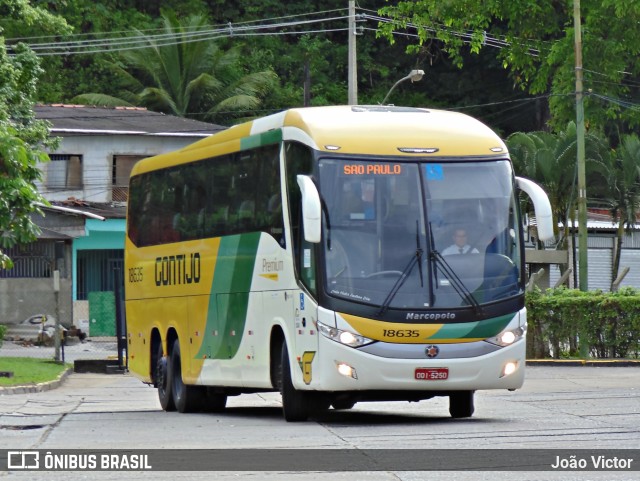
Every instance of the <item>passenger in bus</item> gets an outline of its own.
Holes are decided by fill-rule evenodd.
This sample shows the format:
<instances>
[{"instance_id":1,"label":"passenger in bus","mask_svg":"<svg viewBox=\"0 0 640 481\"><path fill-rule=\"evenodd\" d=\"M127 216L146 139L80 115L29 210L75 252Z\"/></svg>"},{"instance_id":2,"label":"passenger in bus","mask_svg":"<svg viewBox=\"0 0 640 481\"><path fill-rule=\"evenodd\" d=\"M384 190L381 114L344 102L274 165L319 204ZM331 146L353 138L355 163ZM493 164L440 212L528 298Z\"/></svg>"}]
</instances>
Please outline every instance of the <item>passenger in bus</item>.
<instances>
[{"instance_id":1,"label":"passenger in bus","mask_svg":"<svg viewBox=\"0 0 640 481\"><path fill-rule=\"evenodd\" d=\"M453 235L453 244L443 250L440 254L444 255L465 254L469 253L476 254L480 252L477 249L468 244L467 234L465 229L460 228L456 229Z\"/></svg>"}]
</instances>

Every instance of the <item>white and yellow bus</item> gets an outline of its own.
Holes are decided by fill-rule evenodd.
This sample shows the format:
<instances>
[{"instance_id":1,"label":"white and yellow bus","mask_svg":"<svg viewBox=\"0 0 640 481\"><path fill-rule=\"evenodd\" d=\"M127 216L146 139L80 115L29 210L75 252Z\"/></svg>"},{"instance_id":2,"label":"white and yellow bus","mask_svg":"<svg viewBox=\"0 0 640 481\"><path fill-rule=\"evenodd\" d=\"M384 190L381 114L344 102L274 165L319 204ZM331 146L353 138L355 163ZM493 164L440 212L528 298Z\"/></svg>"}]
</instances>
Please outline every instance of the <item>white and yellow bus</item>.
<instances>
[{"instance_id":1,"label":"white and yellow bus","mask_svg":"<svg viewBox=\"0 0 640 481\"><path fill-rule=\"evenodd\" d=\"M346 409L361 401L403 400L417 401L438 396L449 396L451 417L472 416L476 389L517 389L523 385L525 361L524 253L517 192L526 191L536 207L538 235L542 240L553 236L549 203L543 191L531 181L515 177L505 144L487 126L463 114L433 110L380 106L339 106L293 109L230 128L175 152L138 161L131 175L125 255L126 316L129 371L157 387L163 410L223 410L230 395L280 390L285 420L299 421L327 408Z\"/></svg>"}]
</instances>

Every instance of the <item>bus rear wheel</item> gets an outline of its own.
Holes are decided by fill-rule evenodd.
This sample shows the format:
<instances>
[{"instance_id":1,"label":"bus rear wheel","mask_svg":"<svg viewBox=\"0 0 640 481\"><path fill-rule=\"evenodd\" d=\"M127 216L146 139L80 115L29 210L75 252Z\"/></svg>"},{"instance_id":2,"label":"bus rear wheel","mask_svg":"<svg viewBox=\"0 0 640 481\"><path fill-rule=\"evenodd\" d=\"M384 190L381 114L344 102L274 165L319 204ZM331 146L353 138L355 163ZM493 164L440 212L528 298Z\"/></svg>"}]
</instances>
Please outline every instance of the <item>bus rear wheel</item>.
<instances>
[{"instance_id":1,"label":"bus rear wheel","mask_svg":"<svg viewBox=\"0 0 640 481\"><path fill-rule=\"evenodd\" d=\"M166 411L175 411L176 409L172 394L172 382L171 375L172 371L169 356L164 356L162 343L160 343L157 353L157 357L155 377L155 382L157 387L159 400L162 409Z\"/></svg>"},{"instance_id":2,"label":"bus rear wheel","mask_svg":"<svg viewBox=\"0 0 640 481\"><path fill-rule=\"evenodd\" d=\"M450 394L450 400L449 411L452 418L462 418L471 417L474 412L474 391L461 391Z\"/></svg>"},{"instance_id":3,"label":"bus rear wheel","mask_svg":"<svg viewBox=\"0 0 640 481\"><path fill-rule=\"evenodd\" d=\"M309 396L304 392L296 390L292 382L289 357L286 343L282 342L282 346L280 367L281 369L281 390L284 419L289 422L295 422L307 420L310 414L310 409Z\"/></svg>"},{"instance_id":4,"label":"bus rear wheel","mask_svg":"<svg viewBox=\"0 0 640 481\"><path fill-rule=\"evenodd\" d=\"M170 366L171 370L171 389L174 403L177 410L182 413L195 412L202 410L205 391L203 387L199 386L193 386L184 384L181 371L181 360L179 340L176 339L172 350Z\"/></svg>"}]
</instances>

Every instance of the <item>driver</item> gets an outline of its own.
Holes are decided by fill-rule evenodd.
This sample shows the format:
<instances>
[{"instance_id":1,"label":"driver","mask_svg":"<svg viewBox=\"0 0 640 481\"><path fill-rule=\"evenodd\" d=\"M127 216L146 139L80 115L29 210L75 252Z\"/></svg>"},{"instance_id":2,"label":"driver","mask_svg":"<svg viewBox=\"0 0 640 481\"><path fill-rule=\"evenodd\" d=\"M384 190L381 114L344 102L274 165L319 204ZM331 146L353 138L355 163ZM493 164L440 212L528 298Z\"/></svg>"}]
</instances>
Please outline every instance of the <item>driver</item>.
<instances>
[{"instance_id":1,"label":"driver","mask_svg":"<svg viewBox=\"0 0 640 481\"><path fill-rule=\"evenodd\" d=\"M440 253L443 255L466 254L469 253L476 254L480 252L476 248L472 248L467 242L467 234L465 229L460 228L456 229L453 235L453 244L446 248Z\"/></svg>"}]
</instances>

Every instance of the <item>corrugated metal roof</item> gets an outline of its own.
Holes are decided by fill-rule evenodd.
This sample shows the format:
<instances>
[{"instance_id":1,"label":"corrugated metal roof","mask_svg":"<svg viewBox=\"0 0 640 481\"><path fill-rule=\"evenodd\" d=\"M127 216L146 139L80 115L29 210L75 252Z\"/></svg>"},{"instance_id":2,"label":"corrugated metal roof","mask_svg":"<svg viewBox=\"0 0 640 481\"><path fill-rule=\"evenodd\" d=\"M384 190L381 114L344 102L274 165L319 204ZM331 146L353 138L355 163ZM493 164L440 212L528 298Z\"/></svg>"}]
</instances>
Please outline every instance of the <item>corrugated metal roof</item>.
<instances>
[{"instance_id":1,"label":"corrugated metal roof","mask_svg":"<svg viewBox=\"0 0 640 481\"><path fill-rule=\"evenodd\" d=\"M71 199L67 201L59 201L51 202L51 207L44 206L41 208L46 209L54 210L62 214L73 215L83 215L82 212L84 212L100 216L110 219L118 218L122 219L126 218L126 206L122 204L98 203L76 200L78 199ZM64 209L59 209L58 207L62 207Z\"/></svg>"},{"instance_id":2,"label":"corrugated metal roof","mask_svg":"<svg viewBox=\"0 0 640 481\"><path fill-rule=\"evenodd\" d=\"M67 134L80 135L126 135L183 136L204 137L225 129L226 127L215 124L149 111L143 108L125 107L112 108L75 105L54 104L52 105L36 105L34 109L37 119L50 121L52 125L52 133L63 136Z\"/></svg>"}]
</instances>

